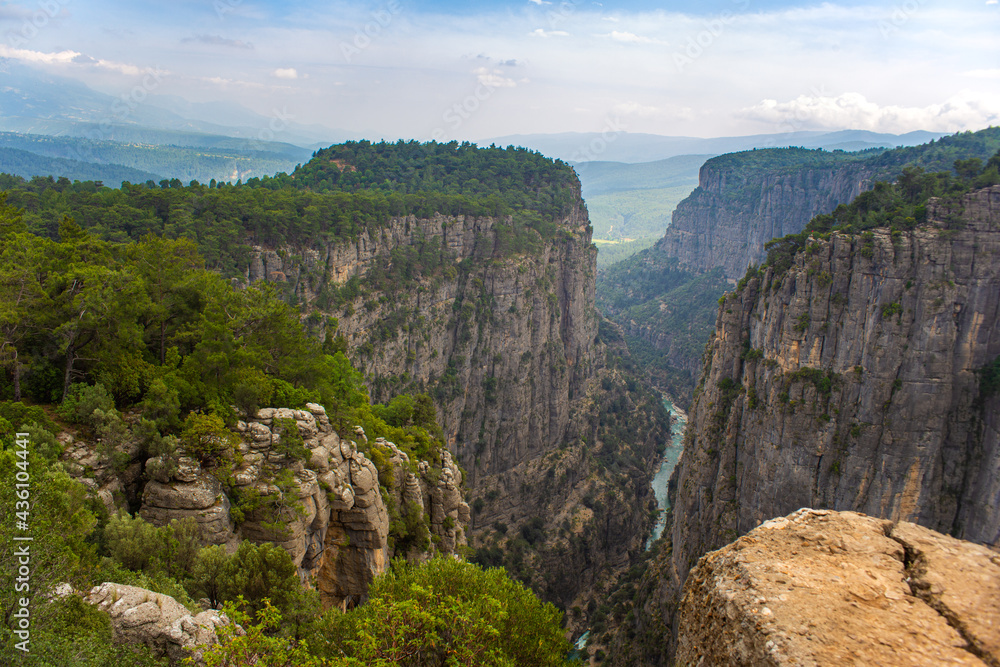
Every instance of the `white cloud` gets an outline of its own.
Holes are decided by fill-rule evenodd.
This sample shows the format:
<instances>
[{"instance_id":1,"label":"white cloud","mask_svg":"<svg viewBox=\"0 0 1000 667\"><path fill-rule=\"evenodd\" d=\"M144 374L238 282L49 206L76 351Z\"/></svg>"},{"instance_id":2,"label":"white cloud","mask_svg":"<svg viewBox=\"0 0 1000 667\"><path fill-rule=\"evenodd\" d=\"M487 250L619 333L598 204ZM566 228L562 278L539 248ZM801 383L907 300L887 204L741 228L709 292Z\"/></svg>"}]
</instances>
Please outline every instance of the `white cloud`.
<instances>
[{"instance_id":1,"label":"white cloud","mask_svg":"<svg viewBox=\"0 0 1000 667\"><path fill-rule=\"evenodd\" d=\"M694 110L688 107L673 105L656 106L646 105L632 101L627 101L616 104L611 108L613 112L620 115L626 115L637 116L641 118L658 119L670 119L689 120L695 117Z\"/></svg>"},{"instance_id":2,"label":"white cloud","mask_svg":"<svg viewBox=\"0 0 1000 667\"><path fill-rule=\"evenodd\" d=\"M493 88L506 87L511 88L516 87L517 83L512 79L502 76L500 70L495 69L491 70L484 67L473 70L480 84Z\"/></svg>"},{"instance_id":3,"label":"white cloud","mask_svg":"<svg viewBox=\"0 0 1000 667\"><path fill-rule=\"evenodd\" d=\"M547 31L541 28L539 28L528 34L532 36L544 38L555 36L558 37L562 37L569 36L569 33L564 31L558 30Z\"/></svg>"},{"instance_id":4,"label":"white cloud","mask_svg":"<svg viewBox=\"0 0 1000 667\"><path fill-rule=\"evenodd\" d=\"M782 127L795 129L838 128L862 129L880 132L901 133L916 130L950 132L973 128L980 128L1000 122L1000 95L964 92L943 102L922 107L907 107L895 105L881 106L858 93L845 93L836 97L804 95L787 102L779 102L772 99L763 101L738 113L741 117L776 124Z\"/></svg>"},{"instance_id":5,"label":"white cloud","mask_svg":"<svg viewBox=\"0 0 1000 667\"><path fill-rule=\"evenodd\" d=\"M962 73L962 75L967 77L989 79L996 78L1000 78L1000 69L977 69L975 70L970 70Z\"/></svg>"},{"instance_id":6,"label":"white cloud","mask_svg":"<svg viewBox=\"0 0 1000 667\"><path fill-rule=\"evenodd\" d=\"M276 77L282 79L299 79L299 74L295 68L279 68L274 70L272 74Z\"/></svg>"},{"instance_id":7,"label":"white cloud","mask_svg":"<svg viewBox=\"0 0 1000 667\"><path fill-rule=\"evenodd\" d=\"M78 52L67 50L50 53L13 48L0 44L0 57L5 57L26 62L45 64L53 64L70 63L83 54Z\"/></svg>"},{"instance_id":8,"label":"white cloud","mask_svg":"<svg viewBox=\"0 0 1000 667\"><path fill-rule=\"evenodd\" d=\"M543 5L549 5L553 3L547 0L530 0L528 1L532 3L540 6Z\"/></svg>"},{"instance_id":9,"label":"white cloud","mask_svg":"<svg viewBox=\"0 0 1000 667\"><path fill-rule=\"evenodd\" d=\"M665 42L626 31L616 31L618 30L598 36L610 38L615 41L626 43L649 44L664 44Z\"/></svg>"}]
</instances>

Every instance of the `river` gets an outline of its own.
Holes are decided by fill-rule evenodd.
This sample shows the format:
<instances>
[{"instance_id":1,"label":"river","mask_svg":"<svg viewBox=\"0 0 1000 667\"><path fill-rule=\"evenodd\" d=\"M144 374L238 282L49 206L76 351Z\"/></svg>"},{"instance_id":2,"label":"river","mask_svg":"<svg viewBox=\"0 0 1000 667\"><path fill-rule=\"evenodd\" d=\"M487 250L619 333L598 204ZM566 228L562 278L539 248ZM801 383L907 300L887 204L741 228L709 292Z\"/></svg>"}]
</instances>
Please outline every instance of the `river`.
<instances>
[{"instance_id":1,"label":"river","mask_svg":"<svg viewBox=\"0 0 1000 667\"><path fill-rule=\"evenodd\" d=\"M663 404L670 414L672 419L671 430L671 439L664 452L660 467L652 481L652 485L659 509L659 516L651 534L646 543L647 550L651 547L652 543L662 535L665 524L665 512L669 507L669 501L667 495L669 479L682 453L684 433L687 423L687 415L679 408L675 407L670 399L664 394Z\"/></svg>"}]
</instances>

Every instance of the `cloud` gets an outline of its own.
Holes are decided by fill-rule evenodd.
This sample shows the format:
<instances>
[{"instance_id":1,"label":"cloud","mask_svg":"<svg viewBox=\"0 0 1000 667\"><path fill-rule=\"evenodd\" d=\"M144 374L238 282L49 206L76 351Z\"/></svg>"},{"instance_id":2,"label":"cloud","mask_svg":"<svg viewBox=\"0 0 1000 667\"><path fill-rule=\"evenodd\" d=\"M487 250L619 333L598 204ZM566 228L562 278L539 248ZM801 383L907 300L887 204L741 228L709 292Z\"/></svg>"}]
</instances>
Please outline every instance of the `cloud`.
<instances>
[{"instance_id":1,"label":"cloud","mask_svg":"<svg viewBox=\"0 0 1000 667\"><path fill-rule=\"evenodd\" d=\"M609 38L615 41L626 43L649 44L665 44L665 42L626 31L613 31L599 36Z\"/></svg>"},{"instance_id":2,"label":"cloud","mask_svg":"<svg viewBox=\"0 0 1000 667\"><path fill-rule=\"evenodd\" d=\"M232 48L252 50L254 47L252 43L246 42L239 40L225 38L219 35L213 35L204 34L182 39L182 43L199 43L217 46L223 46Z\"/></svg>"},{"instance_id":3,"label":"cloud","mask_svg":"<svg viewBox=\"0 0 1000 667\"><path fill-rule=\"evenodd\" d=\"M530 0L528 1L532 3L540 6L545 5L550 5L553 3L547 0Z\"/></svg>"},{"instance_id":4,"label":"cloud","mask_svg":"<svg viewBox=\"0 0 1000 667\"><path fill-rule=\"evenodd\" d=\"M500 70L495 69L491 70L484 67L473 70L480 84L493 88L506 87L511 88L516 87L517 83L512 79L502 76Z\"/></svg>"},{"instance_id":5,"label":"cloud","mask_svg":"<svg viewBox=\"0 0 1000 667\"><path fill-rule=\"evenodd\" d=\"M895 133L903 133L915 130L951 132L972 128L980 128L1000 122L1000 95L963 92L940 103L923 107L885 106L869 101L860 93L845 93L836 97L822 96L802 96L787 102L778 102L772 99L765 100L738 113L740 117L797 129L846 128Z\"/></svg>"},{"instance_id":6,"label":"cloud","mask_svg":"<svg viewBox=\"0 0 1000 667\"><path fill-rule=\"evenodd\" d=\"M528 34L537 37L546 38L555 36L556 37L564 37L569 36L569 33L564 31L558 30L547 31L541 28L539 28Z\"/></svg>"},{"instance_id":7,"label":"cloud","mask_svg":"<svg viewBox=\"0 0 1000 667\"><path fill-rule=\"evenodd\" d=\"M298 79L300 75L295 68L278 68L273 71L272 74L274 76L281 79L289 79L291 80Z\"/></svg>"},{"instance_id":8,"label":"cloud","mask_svg":"<svg viewBox=\"0 0 1000 667\"><path fill-rule=\"evenodd\" d=\"M0 57L5 57L25 62L44 64L51 64L70 63L82 55L78 52L69 50L49 53L9 47L0 43Z\"/></svg>"},{"instance_id":9,"label":"cloud","mask_svg":"<svg viewBox=\"0 0 1000 667\"><path fill-rule=\"evenodd\" d=\"M1000 78L1000 69L977 69L975 70L970 70L962 73L963 76L986 79Z\"/></svg>"},{"instance_id":10,"label":"cloud","mask_svg":"<svg viewBox=\"0 0 1000 667\"><path fill-rule=\"evenodd\" d=\"M695 116L694 110L689 107L674 105L657 106L645 105L632 101L617 103L612 108L613 112L620 115L624 115L637 116L643 118L656 118L661 119L666 118L682 120L692 120Z\"/></svg>"}]
</instances>

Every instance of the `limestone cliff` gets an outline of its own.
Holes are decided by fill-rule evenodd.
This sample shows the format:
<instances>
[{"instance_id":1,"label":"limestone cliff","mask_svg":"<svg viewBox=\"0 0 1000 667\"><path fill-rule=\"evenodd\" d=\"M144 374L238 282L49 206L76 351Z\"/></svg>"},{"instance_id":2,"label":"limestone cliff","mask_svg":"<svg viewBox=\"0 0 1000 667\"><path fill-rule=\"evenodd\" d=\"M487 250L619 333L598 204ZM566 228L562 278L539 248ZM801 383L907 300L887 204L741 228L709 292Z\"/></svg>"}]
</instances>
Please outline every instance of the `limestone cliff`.
<instances>
[{"instance_id":1,"label":"limestone cliff","mask_svg":"<svg viewBox=\"0 0 1000 667\"><path fill-rule=\"evenodd\" d=\"M565 439L571 400L582 395L586 379L593 377L600 352L593 344L599 320L594 307L595 253L586 211L581 202L565 217L552 222L561 230L553 241L543 241L536 232L533 252L505 253L503 244L513 222L507 219L465 217L397 218L384 227L362 233L356 241L310 250L256 248L245 278L251 283L261 279L285 281L298 298L319 315L318 335L339 334L346 337L349 354L368 379L373 399L384 400L412 388L433 394L449 444L474 483L479 476L501 473L560 444ZM445 267L435 274L415 268L407 280L397 270L409 255L431 257ZM336 308L325 295L358 284L358 291L338 300ZM325 330L326 317L336 317L337 327ZM376 290L364 287L378 281Z\"/></svg>"},{"instance_id":2,"label":"limestone cliff","mask_svg":"<svg viewBox=\"0 0 1000 667\"><path fill-rule=\"evenodd\" d=\"M991 387L981 386L982 368L993 366L1000 352L1000 261L1000 185L971 192L952 204L930 201L927 222L909 231L873 230L860 235L833 234L811 240L782 275L770 267L752 276L720 305L715 334L706 353L706 367L690 413L684 455L676 471L669 556L660 560L644 605L664 611L667 629L680 587L700 556L747 533L762 522L804 506L857 511L895 521L908 521L970 541L996 546L1000 537L1000 500L996 484L1000 445L996 424L1000 400Z\"/></svg>"},{"instance_id":3,"label":"limestone cliff","mask_svg":"<svg viewBox=\"0 0 1000 667\"><path fill-rule=\"evenodd\" d=\"M510 218L447 216L395 218L382 227L364 232L354 241L305 250L257 247L244 277L249 283L264 279L279 283L311 313L305 320L320 337L343 336L349 356L364 372L374 400L386 400L403 391L425 391L434 398L451 453L466 472L480 520L474 522L477 547L493 549L496 523L515 535L529 523L546 534L562 556L538 554L541 543L518 561L518 570L548 599L570 604L596 581L625 566L639 550L648 528L652 494L647 479L658 449L668 437L666 414L625 373L616 360L629 355L622 345L612 353L606 339L620 339L619 333L598 336L600 318L594 306L596 248L577 184L577 200L567 214L531 229ZM635 433L623 444L605 414L613 401L618 409L641 404ZM571 517L584 496L603 499L600 513L587 507L570 533ZM604 460L618 447L617 461Z\"/></svg>"},{"instance_id":4,"label":"limestone cliff","mask_svg":"<svg viewBox=\"0 0 1000 667\"><path fill-rule=\"evenodd\" d=\"M738 154L707 161L700 170L698 189L679 204L673 215L672 224L651 252L678 259L681 267L700 273L722 266L726 278L733 282L743 276L749 263L761 263L765 255L764 244L773 238L800 232L813 216L831 211L839 204L849 202L868 187L873 169L866 162L838 160L831 155L828 164L802 167L796 164L775 170L749 169L736 159L742 155ZM797 149L769 149L777 152L792 151ZM815 151L803 151L810 156Z\"/></svg>"},{"instance_id":5,"label":"limestone cliff","mask_svg":"<svg viewBox=\"0 0 1000 667\"><path fill-rule=\"evenodd\" d=\"M938 665L943 664L1000 665L1000 555L984 547L952 538L908 522L896 523L855 513L803 509L787 517L770 520L724 548L705 555L690 573L679 610L677 665L816 665L847 664Z\"/></svg>"}]
</instances>

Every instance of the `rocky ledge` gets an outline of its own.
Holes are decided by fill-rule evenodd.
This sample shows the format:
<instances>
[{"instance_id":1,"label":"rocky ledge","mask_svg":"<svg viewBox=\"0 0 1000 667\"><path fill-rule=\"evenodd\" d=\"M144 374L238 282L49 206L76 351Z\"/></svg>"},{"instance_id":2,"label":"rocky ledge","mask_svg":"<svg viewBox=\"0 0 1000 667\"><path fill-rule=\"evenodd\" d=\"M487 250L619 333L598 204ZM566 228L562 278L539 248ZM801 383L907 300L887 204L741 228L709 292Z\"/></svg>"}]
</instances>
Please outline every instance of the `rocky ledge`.
<instances>
[{"instance_id":1,"label":"rocky ledge","mask_svg":"<svg viewBox=\"0 0 1000 667\"><path fill-rule=\"evenodd\" d=\"M983 546L958 540L908 522L895 523L857 513L803 509L786 517L770 520L723 548L706 554L689 574L680 608L676 665L830 665L834 664L909 665L1000 665L1000 553Z\"/></svg>"}]
</instances>

